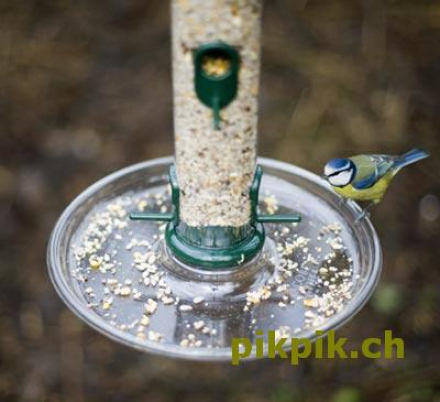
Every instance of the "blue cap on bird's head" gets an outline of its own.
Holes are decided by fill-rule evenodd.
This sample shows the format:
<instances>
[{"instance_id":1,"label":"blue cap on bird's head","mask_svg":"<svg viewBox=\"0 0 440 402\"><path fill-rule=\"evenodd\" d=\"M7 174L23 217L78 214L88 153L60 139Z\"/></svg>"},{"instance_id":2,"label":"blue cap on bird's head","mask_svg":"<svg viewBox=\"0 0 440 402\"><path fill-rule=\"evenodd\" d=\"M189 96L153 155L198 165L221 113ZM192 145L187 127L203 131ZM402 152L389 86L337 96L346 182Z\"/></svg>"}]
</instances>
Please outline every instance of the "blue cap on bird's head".
<instances>
[{"instance_id":1,"label":"blue cap on bird's head","mask_svg":"<svg viewBox=\"0 0 440 402\"><path fill-rule=\"evenodd\" d=\"M354 164L350 159L340 158L336 158L329 161L328 161L324 168L324 175L327 176L327 177L343 171L351 170L351 169L355 168Z\"/></svg>"}]
</instances>

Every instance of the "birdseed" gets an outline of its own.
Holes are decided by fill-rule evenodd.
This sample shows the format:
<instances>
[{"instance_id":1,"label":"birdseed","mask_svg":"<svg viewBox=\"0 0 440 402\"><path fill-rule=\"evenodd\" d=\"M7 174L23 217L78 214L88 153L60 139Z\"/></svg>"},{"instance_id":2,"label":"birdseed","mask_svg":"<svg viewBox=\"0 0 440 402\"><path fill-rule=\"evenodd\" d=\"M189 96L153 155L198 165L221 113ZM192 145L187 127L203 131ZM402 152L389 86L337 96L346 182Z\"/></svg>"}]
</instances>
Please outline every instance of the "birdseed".
<instances>
[{"instance_id":1,"label":"birdseed","mask_svg":"<svg viewBox=\"0 0 440 402\"><path fill-rule=\"evenodd\" d=\"M205 56L202 62L202 68L205 73L209 76L218 77L222 76L230 70L231 65L230 60L223 57L217 57Z\"/></svg>"}]
</instances>

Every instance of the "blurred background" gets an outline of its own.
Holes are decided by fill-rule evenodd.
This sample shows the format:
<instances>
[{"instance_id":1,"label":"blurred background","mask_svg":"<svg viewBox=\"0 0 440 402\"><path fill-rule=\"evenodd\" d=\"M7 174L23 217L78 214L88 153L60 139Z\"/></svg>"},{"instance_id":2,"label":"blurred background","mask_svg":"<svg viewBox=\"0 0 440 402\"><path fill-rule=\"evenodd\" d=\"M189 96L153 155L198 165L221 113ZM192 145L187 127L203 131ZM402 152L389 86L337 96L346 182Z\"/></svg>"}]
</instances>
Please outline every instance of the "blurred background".
<instances>
[{"instance_id":1,"label":"blurred background","mask_svg":"<svg viewBox=\"0 0 440 402\"><path fill-rule=\"evenodd\" d=\"M52 288L46 271L45 252L48 236L59 214L76 195L99 178L132 163L173 153L169 1L157 0L109 0L97 2L78 0L1 0L0 11L0 401L180 401L252 401L411 402L440 401L440 313L440 177L440 1L381 0L269 0L265 1L260 127L260 154L320 172L324 162L333 157L367 152L400 153L416 146L428 149L433 157L404 171L396 179L382 203L372 213L384 250L384 271L377 292L361 313L348 325L339 330L337 335L351 337L351 346L358 346L363 338L382 335L384 328L405 339L406 356L405 360L306 360L297 368L282 360L252 362L234 368L227 364L185 362L141 354L110 341L84 325L67 310Z\"/></svg>"}]
</instances>

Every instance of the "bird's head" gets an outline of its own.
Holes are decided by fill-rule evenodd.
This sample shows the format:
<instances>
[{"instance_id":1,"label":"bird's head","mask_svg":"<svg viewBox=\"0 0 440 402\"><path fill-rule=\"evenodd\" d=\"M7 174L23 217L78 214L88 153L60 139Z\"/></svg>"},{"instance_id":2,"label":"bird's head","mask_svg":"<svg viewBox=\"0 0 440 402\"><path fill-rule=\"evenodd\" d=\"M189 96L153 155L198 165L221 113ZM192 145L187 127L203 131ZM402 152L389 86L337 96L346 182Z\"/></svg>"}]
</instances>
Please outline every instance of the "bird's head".
<instances>
[{"instance_id":1,"label":"bird's head","mask_svg":"<svg viewBox=\"0 0 440 402\"><path fill-rule=\"evenodd\" d=\"M349 184L350 184L354 177L356 172L356 167L354 163L349 159L336 158L331 160L325 165L324 170L324 177L332 186L339 187L344 187Z\"/></svg>"}]
</instances>

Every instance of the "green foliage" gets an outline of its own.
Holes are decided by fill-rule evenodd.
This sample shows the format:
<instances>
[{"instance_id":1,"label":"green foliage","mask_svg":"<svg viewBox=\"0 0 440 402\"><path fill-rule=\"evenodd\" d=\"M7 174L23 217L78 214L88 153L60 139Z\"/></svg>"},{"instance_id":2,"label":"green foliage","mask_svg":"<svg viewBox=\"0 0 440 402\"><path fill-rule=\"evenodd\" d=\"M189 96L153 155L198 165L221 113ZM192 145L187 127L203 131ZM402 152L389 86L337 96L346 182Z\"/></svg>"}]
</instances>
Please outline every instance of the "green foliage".
<instances>
[{"instance_id":1,"label":"green foliage","mask_svg":"<svg viewBox=\"0 0 440 402\"><path fill-rule=\"evenodd\" d=\"M339 388L333 395L331 399L331 402L361 402L361 399L362 400L360 391L355 387L351 386L347 386L345 387Z\"/></svg>"},{"instance_id":2,"label":"green foliage","mask_svg":"<svg viewBox=\"0 0 440 402\"><path fill-rule=\"evenodd\" d=\"M397 285L389 283L381 283L378 287L372 299L371 303L374 309L383 314L391 315L399 311L403 304L404 298L403 292L401 288Z\"/></svg>"}]
</instances>

